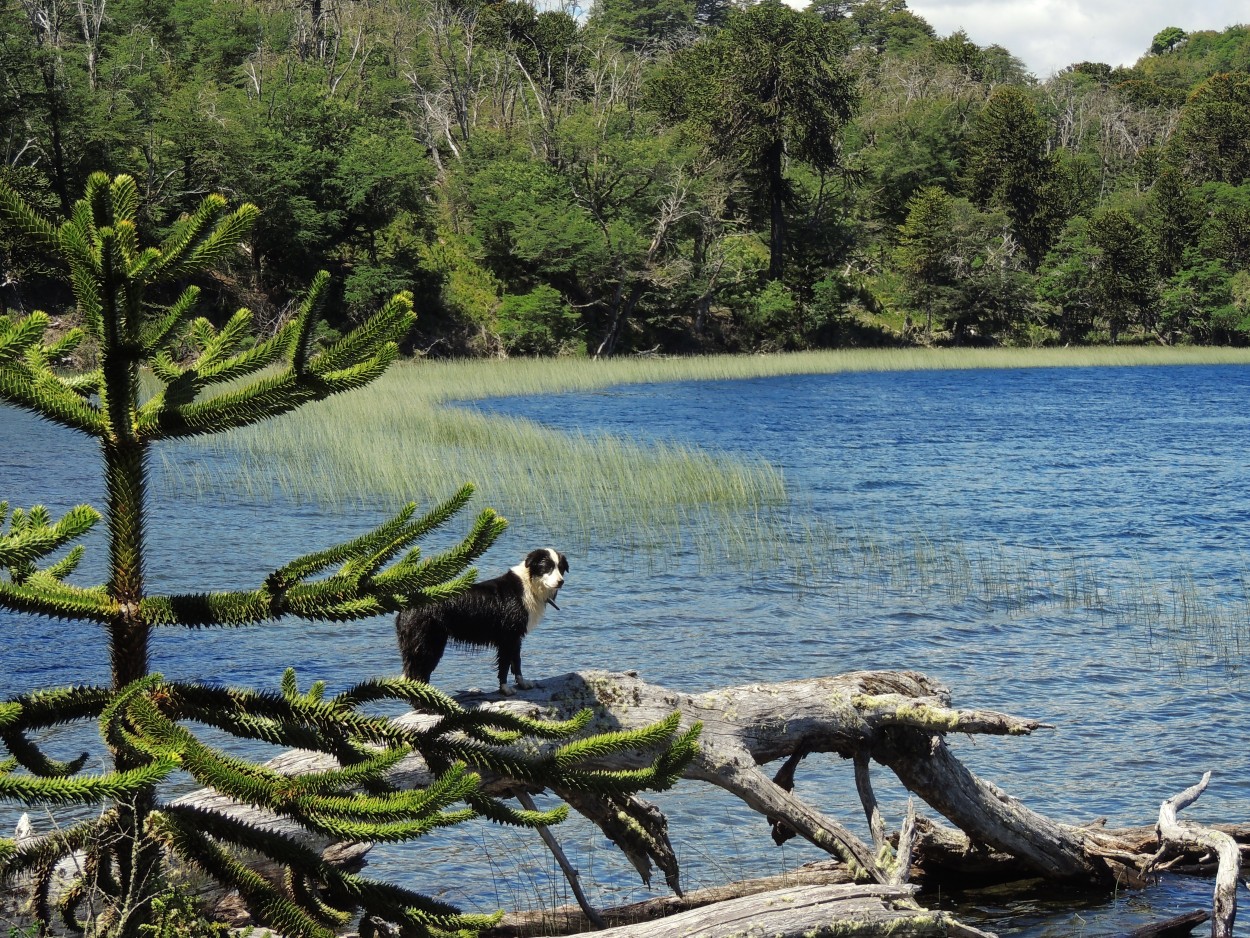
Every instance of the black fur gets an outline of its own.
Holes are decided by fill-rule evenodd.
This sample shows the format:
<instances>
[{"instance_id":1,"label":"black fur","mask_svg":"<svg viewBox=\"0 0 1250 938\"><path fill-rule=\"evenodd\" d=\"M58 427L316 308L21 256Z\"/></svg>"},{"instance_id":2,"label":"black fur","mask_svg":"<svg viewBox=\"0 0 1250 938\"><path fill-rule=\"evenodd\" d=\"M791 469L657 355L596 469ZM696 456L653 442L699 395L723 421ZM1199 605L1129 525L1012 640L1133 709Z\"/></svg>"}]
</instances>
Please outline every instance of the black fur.
<instances>
[{"instance_id":1,"label":"black fur","mask_svg":"<svg viewBox=\"0 0 1250 938\"><path fill-rule=\"evenodd\" d=\"M517 687L523 689L531 686L521 674L521 642L542 617L545 602L555 606L554 599L569 567L564 555L544 547L530 552L521 564L498 577L476 583L455 598L402 610L396 618L396 630L406 678L427 682L441 659L448 641L465 645L495 648L499 686L502 693L510 693L506 685L509 669L515 677ZM547 587L542 579L557 571L560 575L554 588ZM526 605L527 581L529 586L530 604Z\"/></svg>"}]
</instances>

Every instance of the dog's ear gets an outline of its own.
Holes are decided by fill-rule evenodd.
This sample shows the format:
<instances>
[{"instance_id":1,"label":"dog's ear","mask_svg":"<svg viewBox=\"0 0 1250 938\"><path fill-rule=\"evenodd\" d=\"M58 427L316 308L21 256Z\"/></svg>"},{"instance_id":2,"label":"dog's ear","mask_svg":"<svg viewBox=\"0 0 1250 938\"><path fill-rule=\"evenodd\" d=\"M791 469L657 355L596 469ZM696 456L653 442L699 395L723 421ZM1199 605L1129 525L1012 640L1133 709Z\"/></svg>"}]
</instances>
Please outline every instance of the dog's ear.
<instances>
[{"instance_id":1,"label":"dog's ear","mask_svg":"<svg viewBox=\"0 0 1250 938\"><path fill-rule=\"evenodd\" d=\"M558 568L561 573L567 574L569 570L569 564L567 558L563 553L557 552L558 562Z\"/></svg>"}]
</instances>

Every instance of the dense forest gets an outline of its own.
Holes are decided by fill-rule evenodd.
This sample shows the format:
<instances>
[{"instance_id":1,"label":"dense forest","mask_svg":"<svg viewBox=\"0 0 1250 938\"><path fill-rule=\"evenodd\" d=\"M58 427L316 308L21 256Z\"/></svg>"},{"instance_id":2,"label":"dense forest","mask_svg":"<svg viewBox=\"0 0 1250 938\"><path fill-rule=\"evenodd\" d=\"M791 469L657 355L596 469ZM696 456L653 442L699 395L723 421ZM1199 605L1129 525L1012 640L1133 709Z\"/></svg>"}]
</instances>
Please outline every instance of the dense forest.
<instances>
[{"instance_id":1,"label":"dense forest","mask_svg":"<svg viewBox=\"0 0 1250 938\"><path fill-rule=\"evenodd\" d=\"M0 177L47 214L66 214L93 170L134 175L142 195L141 223L157 238L209 191L261 207L247 254L201 286L223 316L244 304L275 327L319 268L334 274L342 329L400 289L414 292L420 317L408 349L430 355L686 353L886 344L1250 343L1250 25L1192 34L1166 23L1131 69L1080 61L1052 76L1033 76L1002 46L980 47L962 33L941 37L902 0L828 0L799 11L774 0L597 0L592 6L484 0L0 0ZM48 262L0 235L0 305L13 312L71 302L50 284Z\"/></svg>"}]
</instances>

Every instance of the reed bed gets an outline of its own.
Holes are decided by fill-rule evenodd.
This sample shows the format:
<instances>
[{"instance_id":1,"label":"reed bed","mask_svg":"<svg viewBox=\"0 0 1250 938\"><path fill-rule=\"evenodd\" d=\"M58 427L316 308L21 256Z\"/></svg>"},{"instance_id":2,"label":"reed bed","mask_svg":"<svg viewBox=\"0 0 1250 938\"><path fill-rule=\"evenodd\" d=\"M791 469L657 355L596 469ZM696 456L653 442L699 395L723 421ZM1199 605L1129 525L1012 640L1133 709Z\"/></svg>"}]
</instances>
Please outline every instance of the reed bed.
<instances>
[{"instance_id":1,"label":"reed bed","mask_svg":"<svg viewBox=\"0 0 1250 938\"><path fill-rule=\"evenodd\" d=\"M408 362L395 367L386 377L412 397L434 402L592 390L610 386L678 381L735 380L792 375L860 372L1085 367L1154 366L1193 364L1250 364L1250 349L1197 347L1117 346L1113 347L1023 349L887 349L818 351L780 354L695 356L677 358L645 357L605 359L528 359Z\"/></svg>"},{"instance_id":2,"label":"reed bed","mask_svg":"<svg viewBox=\"0 0 1250 938\"><path fill-rule=\"evenodd\" d=\"M238 492L342 509L441 499L469 480L477 484L480 505L493 505L533 537L547 537L573 550L628 551L661 565L676 553L693 558L705 571L770 571L770 575L798 590L816 591L853 608L876 606L888 598L983 608L987 613L1015 615L1050 609L1091 612L1143 628L1151 641L1166 643L1180 667L1218 650L1230 664L1241 657L1244 623L1250 615L1250 587L1234 598L1186 573L1115 575L1065 553L968 543L954 534L846 527L812 515L779 469L759 459L710 451L674 442L641 442L610 435L568 432L531 420L490 415L459 404L497 396L533 397L535 416L545 413L544 395L627 384L698 380L736 380L779 375L893 370L1250 363L1250 350L1120 347L1070 350L887 350L595 361L582 359L402 363L369 388L313 405L267 424L226 435L211 460L188 460L180 448L163 453L167 482L205 500Z\"/></svg>"},{"instance_id":3,"label":"reed bed","mask_svg":"<svg viewBox=\"0 0 1250 938\"><path fill-rule=\"evenodd\" d=\"M496 506L514 521L584 546L606 537L633 547L671 547L680 543L679 531L687 523L762 511L786 503L787 491L782 473L763 461L736 459L672 442L643 446L618 437L565 434L530 421L509 419L381 394L361 394L323 403L259 428L231 435L225 444L238 460L228 474L201 463L189 468L176 451L165 460L167 472L185 490L208 497L232 490L262 495L268 485L288 500L343 507L439 500L468 480L478 486L479 504Z\"/></svg>"}]
</instances>

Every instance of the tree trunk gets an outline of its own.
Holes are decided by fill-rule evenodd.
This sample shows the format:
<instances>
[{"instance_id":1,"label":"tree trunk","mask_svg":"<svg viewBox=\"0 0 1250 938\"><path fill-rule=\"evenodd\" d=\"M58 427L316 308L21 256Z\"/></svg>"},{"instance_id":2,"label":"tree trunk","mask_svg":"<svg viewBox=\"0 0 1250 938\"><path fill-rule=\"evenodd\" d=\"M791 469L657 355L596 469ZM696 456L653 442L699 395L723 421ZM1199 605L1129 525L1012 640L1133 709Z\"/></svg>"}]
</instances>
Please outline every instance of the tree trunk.
<instances>
[{"instance_id":1,"label":"tree trunk","mask_svg":"<svg viewBox=\"0 0 1250 938\"><path fill-rule=\"evenodd\" d=\"M773 281L781 280L784 272L786 237L786 221L784 211L784 176L783 172L784 152L784 143L779 133L769 147L765 156L770 210L770 250L769 279Z\"/></svg>"}]
</instances>

